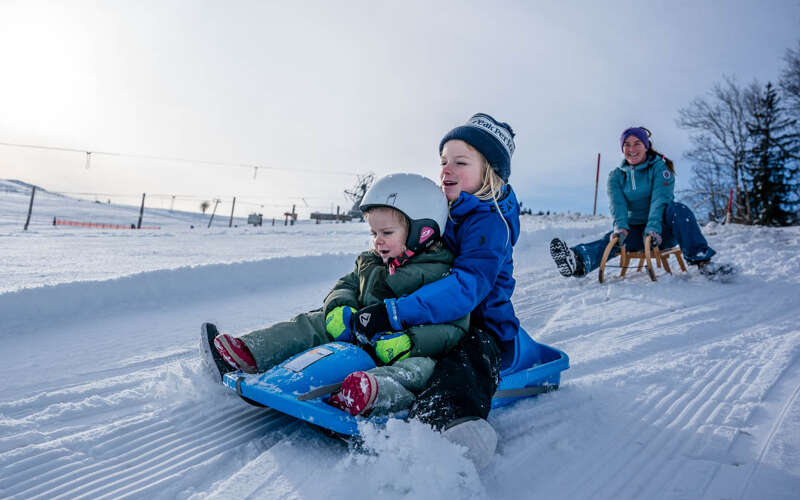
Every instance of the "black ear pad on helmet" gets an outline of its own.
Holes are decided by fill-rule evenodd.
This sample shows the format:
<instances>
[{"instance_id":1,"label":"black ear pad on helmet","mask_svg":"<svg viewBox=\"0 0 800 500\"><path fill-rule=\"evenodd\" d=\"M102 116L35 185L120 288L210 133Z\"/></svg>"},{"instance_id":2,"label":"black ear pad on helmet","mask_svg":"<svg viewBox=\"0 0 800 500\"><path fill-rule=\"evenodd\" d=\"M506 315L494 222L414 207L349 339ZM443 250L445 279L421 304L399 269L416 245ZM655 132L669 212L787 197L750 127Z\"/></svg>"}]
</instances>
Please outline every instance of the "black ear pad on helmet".
<instances>
[{"instance_id":1,"label":"black ear pad on helmet","mask_svg":"<svg viewBox=\"0 0 800 500\"><path fill-rule=\"evenodd\" d=\"M441 237L440 230L437 223L432 219L418 219L410 222L409 229L409 234L406 243L406 248L415 253L428 248L436 242Z\"/></svg>"}]
</instances>

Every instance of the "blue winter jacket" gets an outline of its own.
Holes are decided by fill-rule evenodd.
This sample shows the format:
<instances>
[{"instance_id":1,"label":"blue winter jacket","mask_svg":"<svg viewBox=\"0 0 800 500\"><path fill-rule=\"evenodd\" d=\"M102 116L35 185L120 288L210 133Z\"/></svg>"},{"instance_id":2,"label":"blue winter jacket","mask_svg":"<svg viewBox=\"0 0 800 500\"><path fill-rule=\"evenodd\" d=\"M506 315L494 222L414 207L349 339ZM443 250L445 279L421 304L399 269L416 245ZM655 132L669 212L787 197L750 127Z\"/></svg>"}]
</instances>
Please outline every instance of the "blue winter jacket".
<instances>
[{"instance_id":1,"label":"blue winter jacket","mask_svg":"<svg viewBox=\"0 0 800 500\"><path fill-rule=\"evenodd\" d=\"M444 237L447 245L456 255L451 275L424 286L407 296L387 301L392 328L398 331L412 325L445 323L453 321L471 312L473 320L480 322L503 343L513 341L519 329L519 323L510 300L514 289L512 250L519 236L519 205L511 186L506 185L502 197L498 202L502 217L497 212L497 208L492 200L482 201L470 194L463 192L450 208L450 217L447 224Z\"/></svg>"},{"instance_id":2,"label":"blue winter jacket","mask_svg":"<svg viewBox=\"0 0 800 500\"><path fill-rule=\"evenodd\" d=\"M614 220L614 229L624 228L629 230L631 224L635 225L646 224L645 233L652 231L661 234L662 230L662 221L665 208L674 198L674 187L675 177L669 169L662 157L650 154L644 163L631 167L624 159L621 165L609 173L607 188L611 213Z\"/></svg>"}]
</instances>

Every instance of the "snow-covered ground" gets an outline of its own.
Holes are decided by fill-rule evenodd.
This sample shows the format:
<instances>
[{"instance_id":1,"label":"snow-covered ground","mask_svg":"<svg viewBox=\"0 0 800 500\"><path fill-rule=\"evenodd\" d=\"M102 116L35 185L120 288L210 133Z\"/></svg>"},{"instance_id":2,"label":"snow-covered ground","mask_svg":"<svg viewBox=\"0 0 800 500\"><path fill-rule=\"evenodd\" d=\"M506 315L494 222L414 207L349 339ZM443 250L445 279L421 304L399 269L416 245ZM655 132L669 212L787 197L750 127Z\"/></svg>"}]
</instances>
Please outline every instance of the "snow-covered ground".
<instances>
[{"instance_id":1,"label":"snow-covered ground","mask_svg":"<svg viewBox=\"0 0 800 500\"><path fill-rule=\"evenodd\" d=\"M384 429L365 429L366 451L355 451L286 416L247 405L202 372L197 343L200 322L212 321L228 332L243 332L318 306L335 279L351 270L354 256L368 244L365 224L275 226L227 228L227 216L207 230L208 216L146 209L143 224L161 226L160 230L137 231L52 227L52 217L110 223L135 224L139 209L81 201L38 192L30 228L22 231L30 192L18 184L0 181L0 470L0 498L558 498L796 498L800 476L800 229L709 225L703 229L721 261L736 263L742 273L730 284L711 283L693 270L652 282L641 272L600 285L595 274L583 280L560 278L548 254L547 243L556 234L573 243L598 237L611 224L607 218L525 217L515 255L517 287L513 300L523 325L538 340L566 351L572 367L562 375L561 390L499 409L489 417L501 437L496 458L490 469L477 472L460 450L421 424L393 421Z\"/></svg>"}]
</instances>

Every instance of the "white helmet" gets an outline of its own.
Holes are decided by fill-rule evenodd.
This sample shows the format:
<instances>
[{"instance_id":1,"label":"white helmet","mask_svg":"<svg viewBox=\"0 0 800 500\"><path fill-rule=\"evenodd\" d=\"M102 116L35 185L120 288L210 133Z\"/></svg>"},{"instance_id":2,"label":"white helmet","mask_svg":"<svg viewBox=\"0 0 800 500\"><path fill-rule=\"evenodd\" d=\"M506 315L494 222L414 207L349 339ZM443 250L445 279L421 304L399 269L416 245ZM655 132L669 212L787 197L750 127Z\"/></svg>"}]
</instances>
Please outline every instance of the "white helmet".
<instances>
[{"instance_id":1,"label":"white helmet","mask_svg":"<svg viewBox=\"0 0 800 500\"><path fill-rule=\"evenodd\" d=\"M407 249L415 253L430 246L443 235L449 211L447 199L439 186L432 180L421 175L408 173L401 173L388 175L377 180L365 194L359 207L363 212L376 207L391 207L401 212L408 217L410 224L408 237L406 243Z\"/></svg>"}]
</instances>

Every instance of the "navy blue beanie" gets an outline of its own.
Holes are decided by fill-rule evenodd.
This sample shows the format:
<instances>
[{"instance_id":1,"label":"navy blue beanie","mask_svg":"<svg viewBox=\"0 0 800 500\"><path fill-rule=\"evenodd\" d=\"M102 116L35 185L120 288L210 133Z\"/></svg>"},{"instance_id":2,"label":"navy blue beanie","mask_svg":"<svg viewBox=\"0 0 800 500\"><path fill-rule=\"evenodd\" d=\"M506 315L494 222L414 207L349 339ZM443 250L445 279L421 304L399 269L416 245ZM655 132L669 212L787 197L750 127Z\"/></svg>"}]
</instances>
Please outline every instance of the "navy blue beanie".
<instances>
[{"instance_id":1,"label":"navy blue beanie","mask_svg":"<svg viewBox=\"0 0 800 500\"><path fill-rule=\"evenodd\" d=\"M456 128L447 133L441 141L439 147L440 155L446 142L455 139L461 140L469 144L480 152L486 159L492 168L504 182L508 182L510 171L510 161L515 148L513 131L507 123L497 121L487 114L479 113L472 116L465 125Z\"/></svg>"},{"instance_id":2,"label":"navy blue beanie","mask_svg":"<svg viewBox=\"0 0 800 500\"><path fill-rule=\"evenodd\" d=\"M650 138L650 132L646 128L642 127L631 127L622 132L620 139L621 149L623 149L624 142L628 137L633 136L637 138L644 144L646 149L649 150L651 146L649 136Z\"/></svg>"}]
</instances>

